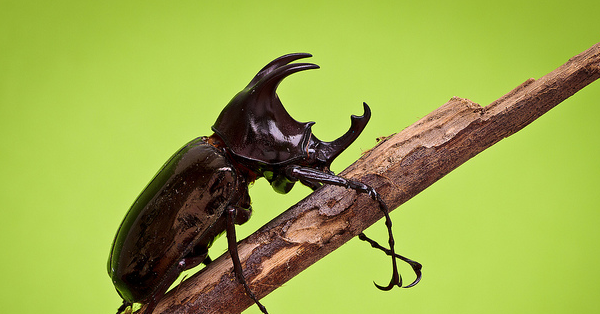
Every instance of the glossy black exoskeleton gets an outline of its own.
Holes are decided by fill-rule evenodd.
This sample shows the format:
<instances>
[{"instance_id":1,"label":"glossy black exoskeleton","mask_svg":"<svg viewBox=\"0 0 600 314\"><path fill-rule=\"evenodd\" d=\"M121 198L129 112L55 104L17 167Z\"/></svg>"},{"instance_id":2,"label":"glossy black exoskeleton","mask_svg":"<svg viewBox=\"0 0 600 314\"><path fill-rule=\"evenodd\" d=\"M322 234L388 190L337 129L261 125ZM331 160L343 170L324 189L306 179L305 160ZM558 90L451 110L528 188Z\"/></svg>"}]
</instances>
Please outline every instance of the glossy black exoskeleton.
<instances>
[{"instance_id":1,"label":"glossy black exoskeleton","mask_svg":"<svg viewBox=\"0 0 600 314\"><path fill-rule=\"evenodd\" d=\"M314 190L324 184L339 185L365 193L378 202L384 214L389 237L389 249L378 244L361 233L359 237L392 257L393 273L389 286L377 288L388 290L395 286L402 286L396 263L396 257L409 263L417 275L416 281L405 287L414 286L421 278L421 265L395 253L388 208L376 191L367 185L334 175L329 169L333 160L356 139L365 127L371 115L369 107L365 103L363 116L351 116L351 127L343 136L331 142L320 141L312 133L311 128L314 122L300 123L288 114L276 94L277 87L284 78L295 72L319 68L313 63L289 63L312 55L299 53L285 55L276 59L261 69L244 90L237 94L222 111L212 128L214 134L209 137L199 137L186 144L170 158L138 197L126 215L116 235L108 262L108 272L118 292L124 301L121 310L134 303L147 303L145 314L150 314L168 289L182 271L211 262L207 252L216 237L225 231L236 276L250 298L266 313L266 309L253 294L242 274L242 267L239 259L235 234L235 224L241 225L250 218L251 209L247 186L259 177L265 177L277 192L288 193L297 180Z\"/></svg>"}]
</instances>

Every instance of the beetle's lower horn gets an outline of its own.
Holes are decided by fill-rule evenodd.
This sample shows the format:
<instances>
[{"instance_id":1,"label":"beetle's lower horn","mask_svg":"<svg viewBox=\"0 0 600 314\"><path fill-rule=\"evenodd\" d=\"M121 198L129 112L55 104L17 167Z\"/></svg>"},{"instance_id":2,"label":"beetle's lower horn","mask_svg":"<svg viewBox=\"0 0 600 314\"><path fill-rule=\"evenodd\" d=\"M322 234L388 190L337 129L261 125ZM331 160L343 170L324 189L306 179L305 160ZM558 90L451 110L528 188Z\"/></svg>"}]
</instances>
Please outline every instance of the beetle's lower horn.
<instances>
[{"instance_id":1,"label":"beetle's lower horn","mask_svg":"<svg viewBox=\"0 0 600 314\"><path fill-rule=\"evenodd\" d=\"M328 166L339 154L340 154L357 139L366 126L371 116L371 111L369 107L366 103L363 103L364 111L362 116L351 115L351 125L348 131L343 135L337 139L333 141L329 142L321 142L323 155L322 155Z\"/></svg>"}]
</instances>

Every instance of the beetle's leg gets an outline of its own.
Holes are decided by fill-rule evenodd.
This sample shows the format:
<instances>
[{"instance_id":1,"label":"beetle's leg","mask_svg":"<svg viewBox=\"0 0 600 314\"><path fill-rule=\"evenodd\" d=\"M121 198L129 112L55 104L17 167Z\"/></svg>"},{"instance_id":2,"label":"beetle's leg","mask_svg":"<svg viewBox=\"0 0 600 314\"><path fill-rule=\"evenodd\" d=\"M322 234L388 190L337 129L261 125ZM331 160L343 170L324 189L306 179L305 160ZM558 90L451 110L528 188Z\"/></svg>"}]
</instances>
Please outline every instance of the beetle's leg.
<instances>
[{"instance_id":1,"label":"beetle's leg","mask_svg":"<svg viewBox=\"0 0 600 314\"><path fill-rule=\"evenodd\" d=\"M237 243L235 229L235 224L238 220L236 215L241 212L247 212L247 210L241 209L231 206L227 208L227 213L226 234L228 242L228 249L231 256L234 267L234 272L238 280L243 286L245 290L248 295L257 305L263 313L268 314L267 310L258 300L253 293L249 287L243 275L242 268L237 248Z\"/></svg>"},{"instance_id":2,"label":"beetle's leg","mask_svg":"<svg viewBox=\"0 0 600 314\"><path fill-rule=\"evenodd\" d=\"M405 257L396 253L394 256L399 259L409 264L412 268L416 275L416 279L410 284L404 287L405 288L413 287L420 282L422 275L422 266L420 263ZM374 248L378 249L391 256L392 255L392 251L382 246L372 239L367 236L362 232L357 236L361 240L367 242ZM302 181L301 182L305 185L312 188L314 192L321 184L317 182L310 182L310 184L314 184L314 187Z\"/></svg>"},{"instance_id":3,"label":"beetle's leg","mask_svg":"<svg viewBox=\"0 0 600 314\"><path fill-rule=\"evenodd\" d=\"M417 284L421 280L422 274L421 270L423 265L413 260L407 258L401 255L394 253L393 256L409 264L412 268L416 275L416 279L410 284L404 287L406 288L411 287ZM360 233L358 236L360 240L366 241L374 248L378 249L382 251L388 255L392 256L392 251L380 245L375 241L366 236L364 233ZM314 190L321 186L321 183L311 180L301 179L300 182ZM335 176L332 172L328 174Z\"/></svg>"},{"instance_id":4,"label":"beetle's leg","mask_svg":"<svg viewBox=\"0 0 600 314\"><path fill-rule=\"evenodd\" d=\"M341 186L355 190L359 192L365 193L374 200L378 202L385 218L385 222L388 232L388 241L390 249L389 254L392 259L392 277L388 286L384 287L375 283L376 287L382 290L390 290L396 285L402 288L402 280L398 272L396 260L396 255L394 247L395 242L393 236L392 227L392 223L387 205L373 188L363 183L353 180L349 180L331 173L324 172L311 168L303 167L295 165L291 165L285 168L285 174L291 179L309 181ZM420 281L420 272L416 275ZM413 283L405 287L410 287L416 283Z\"/></svg>"},{"instance_id":5,"label":"beetle's leg","mask_svg":"<svg viewBox=\"0 0 600 314\"><path fill-rule=\"evenodd\" d=\"M412 283L403 288L408 288L414 286L421 280L422 274L421 270L423 266L419 263L396 253L393 255L397 258L402 260L410 265L415 273L417 277ZM371 239L361 232L358 236L360 240L368 242L372 247L378 249L391 256L392 255L392 251L380 245L374 240Z\"/></svg>"}]
</instances>

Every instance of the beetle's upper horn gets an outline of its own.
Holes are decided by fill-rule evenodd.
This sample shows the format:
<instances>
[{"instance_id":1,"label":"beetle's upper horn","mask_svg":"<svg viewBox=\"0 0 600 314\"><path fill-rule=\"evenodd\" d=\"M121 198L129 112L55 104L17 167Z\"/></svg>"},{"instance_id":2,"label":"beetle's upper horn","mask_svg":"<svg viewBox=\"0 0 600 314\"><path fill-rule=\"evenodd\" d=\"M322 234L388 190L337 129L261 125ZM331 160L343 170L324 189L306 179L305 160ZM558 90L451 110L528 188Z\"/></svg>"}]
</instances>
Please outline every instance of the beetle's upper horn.
<instances>
[{"instance_id":1,"label":"beetle's upper horn","mask_svg":"<svg viewBox=\"0 0 600 314\"><path fill-rule=\"evenodd\" d=\"M275 59L261 69L251 81L248 85L247 88L252 86L258 83L262 79L279 68L283 66L288 64L293 61L304 58L312 57L312 55L308 53L291 53L293 54L288 54ZM311 68L318 68L318 66L313 63ZM288 75L294 72L300 71L304 69L297 69L299 70L288 73ZM285 76L284 76L279 80L281 81Z\"/></svg>"}]
</instances>

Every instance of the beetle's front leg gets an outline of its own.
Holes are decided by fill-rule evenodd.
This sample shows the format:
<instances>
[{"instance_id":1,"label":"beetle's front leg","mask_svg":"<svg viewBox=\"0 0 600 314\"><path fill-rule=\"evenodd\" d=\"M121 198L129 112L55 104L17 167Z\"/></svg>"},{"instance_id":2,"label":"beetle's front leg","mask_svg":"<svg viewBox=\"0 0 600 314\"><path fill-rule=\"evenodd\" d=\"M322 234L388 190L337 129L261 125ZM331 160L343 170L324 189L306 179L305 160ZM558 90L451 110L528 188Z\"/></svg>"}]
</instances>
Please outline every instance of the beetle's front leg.
<instances>
[{"instance_id":1,"label":"beetle's front leg","mask_svg":"<svg viewBox=\"0 0 600 314\"><path fill-rule=\"evenodd\" d=\"M394 252L393 256L409 264L412 268L416 275L416 279L410 284L403 287L406 288L413 287L421 280L422 274L421 270L422 266L420 263L405 257ZM358 236L359 239L363 241L368 242L372 247L380 250L387 254L387 255L392 256L392 251L382 246L375 241L371 239L361 232Z\"/></svg>"},{"instance_id":2,"label":"beetle's front leg","mask_svg":"<svg viewBox=\"0 0 600 314\"><path fill-rule=\"evenodd\" d=\"M227 209L226 234L228 242L228 250L231 256L234 268L234 272L238 280L243 286L248 295L257 305L263 313L268 314L266 309L258 300L249 287L244 277L242 267L237 248L237 244L235 228L235 224L241 224L237 221L247 221L250 216L251 211L239 207L229 206Z\"/></svg>"},{"instance_id":3,"label":"beetle's front leg","mask_svg":"<svg viewBox=\"0 0 600 314\"><path fill-rule=\"evenodd\" d=\"M340 186L355 190L359 192L366 193L369 197L378 202L385 218L385 222L388 232L388 241L390 249L388 250L382 247L373 240L367 241L375 248L380 249L392 257L392 266L393 272L389 285L385 287L375 284L378 289L385 290L389 290L396 285L402 288L402 279L398 273L396 257L410 264L418 278L412 283L404 287L413 287L421 278L421 265L418 263L403 257L395 253L395 243L392 231L392 223L387 205L376 191L375 189L363 183L338 176L331 173L324 172L311 168L292 165L285 168L285 174L288 178L302 181L315 182ZM366 236L363 234L359 238L365 241Z\"/></svg>"}]
</instances>

